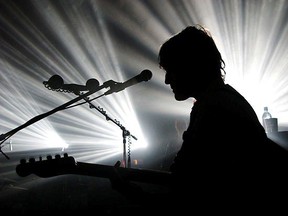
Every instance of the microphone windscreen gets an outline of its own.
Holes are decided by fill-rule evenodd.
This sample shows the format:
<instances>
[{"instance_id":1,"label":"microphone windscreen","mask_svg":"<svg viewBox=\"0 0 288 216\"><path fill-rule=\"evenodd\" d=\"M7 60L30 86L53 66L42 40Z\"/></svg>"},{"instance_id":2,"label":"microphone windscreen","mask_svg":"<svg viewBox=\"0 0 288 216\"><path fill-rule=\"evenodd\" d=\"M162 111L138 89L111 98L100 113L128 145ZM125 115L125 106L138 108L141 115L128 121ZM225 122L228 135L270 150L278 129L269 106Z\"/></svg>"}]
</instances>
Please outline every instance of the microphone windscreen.
<instances>
[{"instance_id":1,"label":"microphone windscreen","mask_svg":"<svg viewBox=\"0 0 288 216\"><path fill-rule=\"evenodd\" d=\"M88 91L92 91L97 89L98 88L100 84L98 80L96 79L92 79L94 78L87 80L86 85L86 89L87 87Z\"/></svg>"},{"instance_id":2,"label":"microphone windscreen","mask_svg":"<svg viewBox=\"0 0 288 216\"><path fill-rule=\"evenodd\" d=\"M152 77L152 72L150 70L146 69L142 71L140 75L141 75L141 81L147 81L151 79Z\"/></svg>"},{"instance_id":3,"label":"microphone windscreen","mask_svg":"<svg viewBox=\"0 0 288 216\"><path fill-rule=\"evenodd\" d=\"M62 87L64 83L64 82L61 76L57 75L53 75L48 81L47 83L50 88L53 89L58 89Z\"/></svg>"}]
</instances>

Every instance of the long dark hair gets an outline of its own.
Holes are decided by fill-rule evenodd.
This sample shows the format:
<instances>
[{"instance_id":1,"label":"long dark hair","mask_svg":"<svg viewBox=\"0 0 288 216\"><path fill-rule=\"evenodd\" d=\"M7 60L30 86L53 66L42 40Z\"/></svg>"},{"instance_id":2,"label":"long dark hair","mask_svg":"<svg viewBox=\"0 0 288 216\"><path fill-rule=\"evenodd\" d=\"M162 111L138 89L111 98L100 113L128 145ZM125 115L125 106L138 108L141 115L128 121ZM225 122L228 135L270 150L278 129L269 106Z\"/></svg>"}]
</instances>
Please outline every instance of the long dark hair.
<instances>
[{"instance_id":1,"label":"long dark hair","mask_svg":"<svg viewBox=\"0 0 288 216\"><path fill-rule=\"evenodd\" d=\"M189 26L177 34L173 36L162 45L160 49L158 59L160 67L165 68L174 63L179 64L188 63L188 64L194 61L196 64L200 64L202 68L205 68L211 78L221 76L224 81L226 73L225 69L225 63L209 31L199 24L195 26Z\"/></svg>"}]
</instances>

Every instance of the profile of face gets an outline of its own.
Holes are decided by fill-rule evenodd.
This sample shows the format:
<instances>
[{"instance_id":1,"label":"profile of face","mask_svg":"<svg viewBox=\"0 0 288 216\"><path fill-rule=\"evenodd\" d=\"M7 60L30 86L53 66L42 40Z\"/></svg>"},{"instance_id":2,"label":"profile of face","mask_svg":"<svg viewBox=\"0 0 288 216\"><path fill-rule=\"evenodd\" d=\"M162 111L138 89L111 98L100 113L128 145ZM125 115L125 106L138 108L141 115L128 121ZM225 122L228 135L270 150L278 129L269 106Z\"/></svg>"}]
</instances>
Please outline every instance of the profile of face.
<instances>
[{"instance_id":1,"label":"profile of face","mask_svg":"<svg viewBox=\"0 0 288 216\"><path fill-rule=\"evenodd\" d=\"M180 64L174 63L172 67L163 68L165 71L165 84L170 86L174 94L175 99L178 101L182 101L187 99L191 97L197 97L197 96L201 91L204 84L203 82L204 80L199 77L198 74L199 70L197 65L193 65L192 61L191 64L186 64L184 63Z\"/></svg>"}]
</instances>

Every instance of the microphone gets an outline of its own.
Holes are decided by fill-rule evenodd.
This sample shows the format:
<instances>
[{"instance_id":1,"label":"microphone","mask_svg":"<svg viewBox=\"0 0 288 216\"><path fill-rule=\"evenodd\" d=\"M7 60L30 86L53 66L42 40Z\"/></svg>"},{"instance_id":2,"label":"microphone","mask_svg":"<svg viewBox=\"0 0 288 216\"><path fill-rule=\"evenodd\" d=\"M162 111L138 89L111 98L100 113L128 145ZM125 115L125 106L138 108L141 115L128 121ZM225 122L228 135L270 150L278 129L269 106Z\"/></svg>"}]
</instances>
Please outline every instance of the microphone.
<instances>
[{"instance_id":1,"label":"microphone","mask_svg":"<svg viewBox=\"0 0 288 216\"><path fill-rule=\"evenodd\" d=\"M141 73L134 77L122 83L116 82L112 80L107 81L103 84L109 86L110 88L106 93L105 91L104 95L108 95L113 93L121 91L131 86L141 82L150 80L152 77L152 73L150 70L146 69L141 72Z\"/></svg>"},{"instance_id":2,"label":"microphone","mask_svg":"<svg viewBox=\"0 0 288 216\"><path fill-rule=\"evenodd\" d=\"M50 90L63 91L65 92L79 94L79 92L84 91L91 91L96 90L99 86L99 81L95 79L91 79L87 80L86 85L70 84L64 84L63 78L61 76L57 75L53 75L48 81L44 81L43 84L46 85L44 86Z\"/></svg>"}]
</instances>

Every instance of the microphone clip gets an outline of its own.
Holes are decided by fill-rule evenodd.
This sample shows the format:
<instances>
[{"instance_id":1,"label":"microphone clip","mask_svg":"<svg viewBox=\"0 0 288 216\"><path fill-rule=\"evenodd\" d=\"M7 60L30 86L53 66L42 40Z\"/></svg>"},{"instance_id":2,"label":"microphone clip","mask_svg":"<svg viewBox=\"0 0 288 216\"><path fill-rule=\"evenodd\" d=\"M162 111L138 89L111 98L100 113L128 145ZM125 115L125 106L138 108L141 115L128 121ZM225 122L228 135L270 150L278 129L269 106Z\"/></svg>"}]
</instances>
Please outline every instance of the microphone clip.
<instances>
[{"instance_id":1,"label":"microphone clip","mask_svg":"<svg viewBox=\"0 0 288 216\"><path fill-rule=\"evenodd\" d=\"M109 88L107 87L111 88L103 94L106 95L107 95L121 91L125 89L123 86L123 83L121 82L117 82L113 80L109 80L105 82L104 81L103 85L105 88Z\"/></svg>"}]
</instances>

